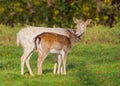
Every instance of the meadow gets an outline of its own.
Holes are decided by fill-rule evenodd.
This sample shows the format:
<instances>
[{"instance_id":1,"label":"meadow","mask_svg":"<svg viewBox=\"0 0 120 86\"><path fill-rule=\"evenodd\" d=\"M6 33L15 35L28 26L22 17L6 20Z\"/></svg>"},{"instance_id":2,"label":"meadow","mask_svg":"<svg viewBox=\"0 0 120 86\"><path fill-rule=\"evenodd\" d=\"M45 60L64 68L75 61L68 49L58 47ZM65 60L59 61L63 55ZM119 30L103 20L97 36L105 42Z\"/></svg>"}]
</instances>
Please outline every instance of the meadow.
<instances>
[{"instance_id":1,"label":"meadow","mask_svg":"<svg viewBox=\"0 0 120 86\"><path fill-rule=\"evenodd\" d=\"M120 25L117 26L113 28L111 28L103 26L96 26L88 28L88 29L82 38L82 40L74 46L67 56L67 75L55 75L52 73L53 69L54 61L54 56L55 55L51 54L45 59L43 66L43 74L40 76L37 75L37 54L35 51L30 60L30 62L33 71L35 75L34 77L29 76L28 71L25 67L25 75L20 75L20 58L23 52L23 50L21 46L17 47L16 44L16 33L23 27L19 26L13 28L8 26L0 25L0 86L119 86L120 84L120 29Z\"/></svg>"}]
</instances>

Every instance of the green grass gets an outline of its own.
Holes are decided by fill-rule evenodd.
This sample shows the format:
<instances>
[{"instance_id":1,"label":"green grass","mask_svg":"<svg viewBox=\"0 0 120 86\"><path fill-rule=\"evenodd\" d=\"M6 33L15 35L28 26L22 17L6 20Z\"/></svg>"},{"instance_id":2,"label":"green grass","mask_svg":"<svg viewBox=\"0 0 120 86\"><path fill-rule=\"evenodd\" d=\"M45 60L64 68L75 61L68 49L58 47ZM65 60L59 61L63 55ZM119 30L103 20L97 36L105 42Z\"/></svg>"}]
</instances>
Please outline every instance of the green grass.
<instances>
[{"instance_id":1,"label":"green grass","mask_svg":"<svg viewBox=\"0 0 120 86\"><path fill-rule=\"evenodd\" d=\"M29 76L28 71L25 67L25 74L24 76L20 75L20 55L21 57L23 51L21 47L17 47L15 43L16 36L16 32L21 28L17 27L13 28L1 25L0 28L0 86L119 86L120 82L120 44L119 37L120 39L119 33L120 35L119 28L111 29L107 27L97 26L98 27L93 27L89 29L88 30L83 37L81 43L77 43L69 53L67 57L67 75L55 75L52 73L54 62L54 56L51 54L47 57L43 65L43 74L40 76L37 75L37 55L36 51L32 56L30 61L32 69L35 75L34 77ZM105 36L108 35L107 37ZM8 39L10 40L5 40ZM110 41L105 41L108 40Z\"/></svg>"}]
</instances>

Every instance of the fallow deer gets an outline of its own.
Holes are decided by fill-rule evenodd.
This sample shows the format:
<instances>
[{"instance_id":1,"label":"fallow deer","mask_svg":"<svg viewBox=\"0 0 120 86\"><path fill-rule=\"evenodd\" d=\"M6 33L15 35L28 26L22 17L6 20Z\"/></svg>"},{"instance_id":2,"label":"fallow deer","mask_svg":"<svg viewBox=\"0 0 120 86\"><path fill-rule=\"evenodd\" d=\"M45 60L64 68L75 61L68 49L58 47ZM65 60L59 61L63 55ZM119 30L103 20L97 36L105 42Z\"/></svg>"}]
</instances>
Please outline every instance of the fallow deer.
<instances>
[{"instance_id":1,"label":"fallow deer","mask_svg":"<svg viewBox=\"0 0 120 86\"><path fill-rule=\"evenodd\" d=\"M21 57L21 75L25 74L24 73L24 64L26 63L27 68L31 76L33 76L33 73L30 66L29 61L32 54L35 48L34 42L34 38L39 34L40 34L44 32L52 32L63 35L68 37L67 30L63 28L53 28L37 27L33 27L31 26L20 30L17 34L17 45L21 44L24 50L23 55ZM83 20L81 23L81 21L75 18L73 18L74 23L76 23L77 29L73 30L75 31L77 35L83 34L86 30L87 25L92 21L89 19L88 20L84 22ZM71 30L72 32L72 29L68 29Z\"/></svg>"}]
</instances>

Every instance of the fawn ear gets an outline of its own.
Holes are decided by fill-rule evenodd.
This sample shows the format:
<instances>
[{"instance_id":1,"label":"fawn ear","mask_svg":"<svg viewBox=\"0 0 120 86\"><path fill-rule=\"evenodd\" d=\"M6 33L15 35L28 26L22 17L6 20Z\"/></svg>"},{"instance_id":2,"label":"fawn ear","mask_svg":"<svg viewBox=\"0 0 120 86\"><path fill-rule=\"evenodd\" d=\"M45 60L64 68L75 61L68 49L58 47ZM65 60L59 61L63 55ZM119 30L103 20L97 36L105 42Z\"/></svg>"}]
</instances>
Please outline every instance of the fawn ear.
<instances>
[{"instance_id":1,"label":"fawn ear","mask_svg":"<svg viewBox=\"0 0 120 86\"><path fill-rule=\"evenodd\" d=\"M74 23L78 24L79 22L79 20L74 17L73 18Z\"/></svg>"},{"instance_id":2,"label":"fawn ear","mask_svg":"<svg viewBox=\"0 0 120 86\"><path fill-rule=\"evenodd\" d=\"M85 21L85 24L86 26L90 24L92 20L90 19L89 19Z\"/></svg>"}]
</instances>

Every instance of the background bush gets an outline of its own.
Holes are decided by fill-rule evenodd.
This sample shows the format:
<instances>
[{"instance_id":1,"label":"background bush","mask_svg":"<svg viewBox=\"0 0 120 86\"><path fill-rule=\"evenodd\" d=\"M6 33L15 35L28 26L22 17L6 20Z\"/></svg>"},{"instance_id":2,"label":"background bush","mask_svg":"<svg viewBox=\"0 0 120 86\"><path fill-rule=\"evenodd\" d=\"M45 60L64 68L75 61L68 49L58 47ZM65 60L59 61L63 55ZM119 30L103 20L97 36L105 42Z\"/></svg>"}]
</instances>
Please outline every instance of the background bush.
<instances>
[{"instance_id":1,"label":"background bush","mask_svg":"<svg viewBox=\"0 0 120 86\"><path fill-rule=\"evenodd\" d=\"M115 24L120 20L120 1L118 0L0 0L0 23L15 26L13 25L20 24L26 24L40 26L46 25L49 26L53 26L67 27L71 27L71 29L74 25L72 23L72 18L75 17L85 20L89 18L91 18L92 19L94 24L99 24L108 25L112 27Z\"/></svg>"}]
</instances>

